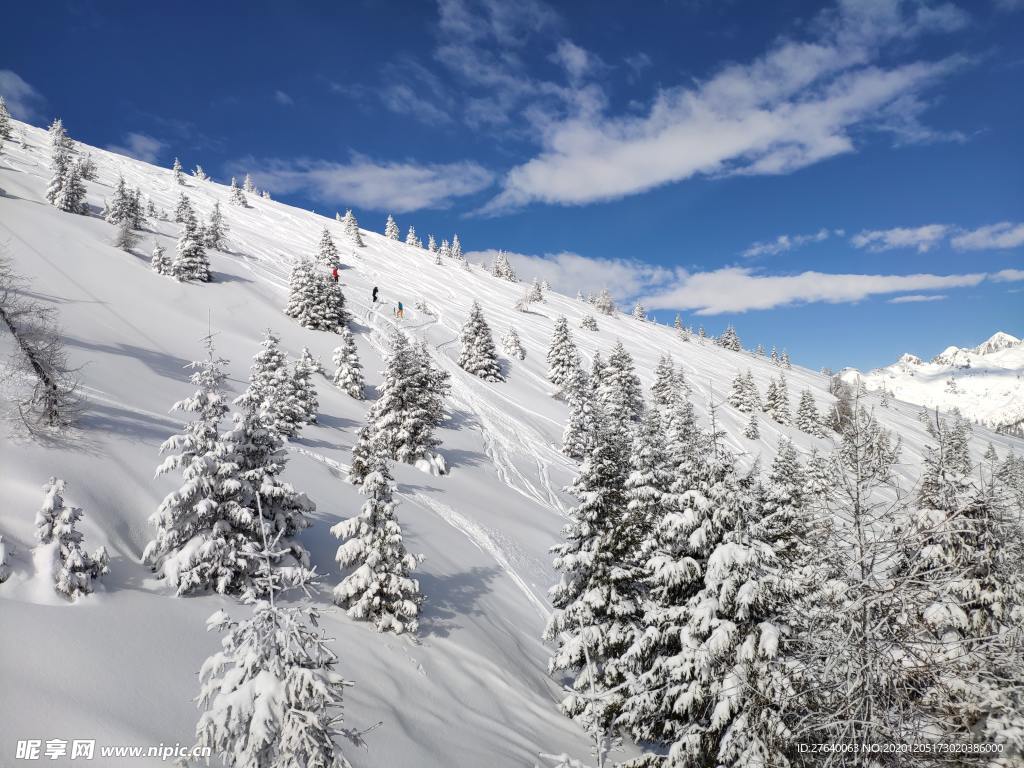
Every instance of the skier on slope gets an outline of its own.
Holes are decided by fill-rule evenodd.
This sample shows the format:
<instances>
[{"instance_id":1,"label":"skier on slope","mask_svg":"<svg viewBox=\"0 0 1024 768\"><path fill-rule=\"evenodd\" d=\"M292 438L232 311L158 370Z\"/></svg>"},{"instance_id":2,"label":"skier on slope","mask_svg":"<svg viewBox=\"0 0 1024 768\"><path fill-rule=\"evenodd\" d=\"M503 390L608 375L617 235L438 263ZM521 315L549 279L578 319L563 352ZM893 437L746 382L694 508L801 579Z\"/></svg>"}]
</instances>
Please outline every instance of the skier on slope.
<instances>
[{"instance_id":1,"label":"skier on slope","mask_svg":"<svg viewBox=\"0 0 1024 768\"><path fill-rule=\"evenodd\" d=\"M403 304L400 300L397 305L397 308L395 312L395 316L399 319L404 319L404 308Z\"/></svg>"},{"instance_id":2,"label":"skier on slope","mask_svg":"<svg viewBox=\"0 0 1024 768\"><path fill-rule=\"evenodd\" d=\"M333 281L337 283L339 279L339 271L337 266L334 266L331 271L331 276Z\"/></svg>"},{"instance_id":3,"label":"skier on slope","mask_svg":"<svg viewBox=\"0 0 1024 768\"><path fill-rule=\"evenodd\" d=\"M376 303L377 302L378 294L378 287L374 286L373 290L372 291L372 303Z\"/></svg>"}]
</instances>

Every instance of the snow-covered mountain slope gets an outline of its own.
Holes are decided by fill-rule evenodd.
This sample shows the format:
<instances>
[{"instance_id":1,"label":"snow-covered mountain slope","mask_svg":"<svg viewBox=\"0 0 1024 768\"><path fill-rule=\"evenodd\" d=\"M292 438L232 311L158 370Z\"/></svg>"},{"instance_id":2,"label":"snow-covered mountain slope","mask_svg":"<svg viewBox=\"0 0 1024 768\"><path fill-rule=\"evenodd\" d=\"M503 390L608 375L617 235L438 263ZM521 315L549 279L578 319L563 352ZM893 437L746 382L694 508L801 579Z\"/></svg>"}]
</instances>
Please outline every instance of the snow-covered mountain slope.
<instances>
[{"instance_id":1,"label":"snow-covered mountain slope","mask_svg":"<svg viewBox=\"0 0 1024 768\"><path fill-rule=\"evenodd\" d=\"M705 424L708 400L723 401L737 372L750 368L761 392L781 370L763 358L680 340L671 329L627 317L598 317L598 332L578 329L592 307L553 293L524 313L513 309L524 288L451 263L436 266L428 253L364 230L365 249L352 249L339 223L309 212L251 196L249 209L231 206L226 186L189 178L185 190L204 219L219 200L230 228L228 251L211 253L214 283L185 285L153 273L148 264L154 241L173 252L178 226L156 220L133 255L113 247L114 228L97 217L64 214L46 203L49 151L45 131L26 126L28 149L8 141L0 157L0 241L20 271L32 280L34 296L59 310L71 362L80 366L86 399L78 432L68 441L41 443L4 436L0 442L0 531L8 543L14 575L0 587L0 765L10 761L16 739L92 737L106 744L192 743L196 716L197 670L220 640L204 631L204 620L219 607L237 616L246 610L233 599L214 596L177 598L141 564L141 551L153 533L146 520L176 481L172 476L154 480L158 445L181 426L170 405L192 391L184 365L203 354L200 338L214 328L218 353L230 359L231 388L241 391L264 329L273 327L292 356L306 344L328 366L339 336L303 329L282 313L291 260L313 254L323 226L330 227L345 262L342 279L369 385L377 384L386 335L395 324L428 343L436 362L453 375L449 417L438 435L451 474L435 478L404 465L394 467L407 546L426 558L418 573L426 600L419 639L378 634L318 597L342 674L357 684L346 694L348 726L382 725L367 735L367 750L345 750L357 766L532 767L540 751L588 757L583 730L559 713L560 686L545 673L549 651L540 639L550 607L546 591L556 580L548 549L557 542L571 499L563 492L577 466L559 452L567 406L552 397L544 359L555 320L565 314L586 361L623 340L647 388L659 355L671 351L693 390L694 403ZM319 380L320 420L291 442L285 478L318 504L313 526L300 534L328 588L338 581L330 525L357 512L363 499L343 479L367 405L335 390L326 378ZM41 485L53 474L68 481L68 502L83 507L86 547L107 546L112 568L97 594L67 605L32 562L33 516L42 499ZM475 298L497 337L515 324L527 354L524 362L503 359L509 378L505 383L484 383L457 368L458 333ZM169 211L181 190L170 171L94 149L98 179L87 184L89 202L98 209L121 175ZM769 462L780 437L789 436L804 453L831 443L763 420L757 442L741 437L748 417L724 406L717 421L745 465ZM876 411L885 426L903 435L905 449L899 470L913 483L927 439L914 406L897 403ZM796 367L787 373L793 406L802 389L810 388L821 410L832 402L823 375ZM1022 442L977 429L972 446L977 459L990 439L1002 455ZM407 307L404 322L391 315L397 300ZM373 286L380 287L381 304L369 302Z\"/></svg>"},{"instance_id":2,"label":"snow-covered mountain slope","mask_svg":"<svg viewBox=\"0 0 1024 768\"><path fill-rule=\"evenodd\" d=\"M1024 420L1024 341L1004 332L998 332L974 348L949 347L928 363L911 354L904 354L895 364L863 373L853 369L844 369L842 378L851 383L863 382L868 391L886 390L900 400L947 412L956 406L967 418L994 427L1021 425Z\"/></svg>"}]
</instances>

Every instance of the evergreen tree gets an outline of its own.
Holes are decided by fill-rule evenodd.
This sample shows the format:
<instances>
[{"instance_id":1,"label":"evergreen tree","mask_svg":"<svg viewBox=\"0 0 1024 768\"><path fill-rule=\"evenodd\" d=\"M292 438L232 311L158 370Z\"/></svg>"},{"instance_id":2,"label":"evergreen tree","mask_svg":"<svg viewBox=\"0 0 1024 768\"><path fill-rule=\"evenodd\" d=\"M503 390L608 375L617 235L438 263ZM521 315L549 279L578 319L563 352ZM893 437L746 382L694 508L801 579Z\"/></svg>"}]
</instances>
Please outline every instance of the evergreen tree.
<instances>
[{"instance_id":1,"label":"evergreen tree","mask_svg":"<svg viewBox=\"0 0 1024 768\"><path fill-rule=\"evenodd\" d=\"M365 247L362 241L358 222L354 214L351 209L347 209L344 217L342 220L345 232L355 246L360 247Z\"/></svg>"},{"instance_id":2,"label":"evergreen tree","mask_svg":"<svg viewBox=\"0 0 1024 768\"><path fill-rule=\"evenodd\" d=\"M51 124L48 131L51 147L54 151L70 151L74 149L74 143L67 133L60 118L56 118Z\"/></svg>"},{"instance_id":3,"label":"evergreen tree","mask_svg":"<svg viewBox=\"0 0 1024 768\"><path fill-rule=\"evenodd\" d=\"M765 403L765 409L774 421L780 424L788 424L790 420L790 410L788 396L788 389L785 377L780 375L779 379L770 381Z\"/></svg>"},{"instance_id":4,"label":"evergreen tree","mask_svg":"<svg viewBox=\"0 0 1024 768\"><path fill-rule=\"evenodd\" d=\"M596 319L591 315L586 315L581 319L580 326L583 329L591 331L598 331L598 325Z\"/></svg>"},{"instance_id":5,"label":"evergreen tree","mask_svg":"<svg viewBox=\"0 0 1024 768\"><path fill-rule=\"evenodd\" d=\"M217 250L224 250L225 244L225 239L229 228L224 219L219 205L219 201L215 201L213 207L208 223L204 230L205 240L205 247Z\"/></svg>"},{"instance_id":6,"label":"evergreen tree","mask_svg":"<svg viewBox=\"0 0 1024 768\"><path fill-rule=\"evenodd\" d=\"M795 423L796 427L805 433L816 436L822 436L822 429L821 418L818 412L813 395L809 389L804 389L802 393L796 414Z\"/></svg>"},{"instance_id":7,"label":"evergreen tree","mask_svg":"<svg viewBox=\"0 0 1024 768\"><path fill-rule=\"evenodd\" d=\"M179 159L175 157L172 167L173 176L176 183L183 186L185 185L184 177L182 171L182 167Z\"/></svg>"},{"instance_id":8,"label":"evergreen tree","mask_svg":"<svg viewBox=\"0 0 1024 768\"><path fill-rule=\"evenodd\" d=\"M599 392L603 409L609 419L623 429L628 422L639 420L644 407L641 383L634 369L633 358L625 349L621 341L617 341L609 357L600 386Z\"/></svg>"},{"instance_id":9,"label":"evergreen tree","mask_svg":"<svg viewBox=\"0 0 1024 768\"><path fill-rule=\"evenodd\" d=\"M184 223L190 213L194 214L191 203L183 191L179 196L175 209L175 216L174 221L177 223Z\"/></svg>"},{"instance_id":10,"label":"evergreen tree","mask_svg":"<svg viewBox=\"0 0 1024 768\"><path fill-rule=\"evenodd\" d=\"M154 272L163 275L173 275L173 265L171 260L165 253L165 251L159 243L155 243L152 255L151 266Z\"/></svg>"},{"instance_id":11,"label":"evergreen tree","mask_svg":"<svg viewBox=\"0 0 1024 768\"><path fill-rule=\"evenodd\" d=\"M434 235L429 233L428 237L427 248L429 252L435 255L439 253L439 249Z\"/></svg>"},{"instance_id":12,"label":"evergreen tree","mask_svg":"<svg viewBox=\"0 0 1024 768\"><path fill-rule=\"evenodd\" d=\"M409 632L415 634L418 628L418 615L422 601L418 582L408 574L418 566L418 558L407 551L404 545L401 526L395 518L392 479L387 466L387 447L379 437L372 445L368 461L368 472L363 481L360 492L367 497L359 515L339 523L331 528L332 535L344 541L337 550L336 559L340 567L350 569L349 573L333 590L333 600L355 619L374 622L377 631Z\"/></svg>"},{"instance_id":13,"label":"evergreen tree","mask_svg":"<svg viewBox=\"0 0 1024 768\"><path fill-rule=\"evenodd\" d=\"M651 399L653 407L661 409L668 407L673 400L677 383L675 366L671 354L662 354L654 371L654 382L651 388Z\"/></svg>"},{"instance_id":14,"label":"evergreen tree","mask_svg":"<svg viewBox=\"0 0 1024 768\"><path fill-rule=\"evenodd\" d=\"M296 434L301 425L296 415L302 412L296 402L293 381L289 372L287 355L280 347L280 338L268 328L261 344L261 350L255 355L247 388L235 401L248 413L258 413L267 427L278 435L289 437Z\"/></svg>"},{"instance_id":15,"label":"evergreen tree","mask_svg":"<svg viewBox=\"0 0 1024 768\"><path fill-rule=\"evenodd\" d=\"M93 181L96 179L97 169L95 162L90 154L87 154L78 160L79 170L80 176L83 181Z\"/></svg>"},{"instance_id":16,"label":"evergreen tree","mask_svg":"<svg viewBox=\"0 0 1024 768\"><path fill-rule=\"evenodd\" d=\"M526 352L522 345L518 334L515 328L510 326L508 331L501 339L503 350L509 357L520 360L525 360Z\"/></svg>"},{"instance_id":17,"label":"evergreen tree","mask_svg":"<svg viewBox=\"0 0 1024 768\"><path fill-rule=\"evenodd\" d=\"M443 258L451 258L452 255L451 248L447 240L443 240L439 249L439 256Z\"/></svg>"},{"instance_id":18,"label":"evergreen tree","mask_svg":"<svg viewBox=\"0 0 1024 768\"><path fill-rule=\"evenodd\" d=\"M569 521L563 529L564 543L553 548L555 569L562 572L561 582L550 591L554 610L545 631L545 639L556 642L558 648L549 663L549 672L564 671L574 675L571 690L560 705L568 716L580 718L586 726L610 727L618 713L625 695L620 687L627 679L622 657L635 638L641 611L641 603L634 555L641 529L630 520L625 490L628 446L625 435L598 411L592 448L570 489L580 503L569 512ZM594 688L601 698L586 695Z\"/></svg>"},{"instance_id":19,"label":"evergreen tree","mask_svg":"<svg viewBox=\"0 0 1024 768\"><path fill-rule=\"evenodd\" d=\"M339 284L321 274L315 264L310 259L300 258L294 262L289 280L289 301L285 311L287 315L294 318L304 327L312 329L338 333L344 328L348 321L348 314L345 308L345 298Z\"/></svg>"},{"instance_id":20,"label":"evergreen tree","mask_svg":"<svg viewBox=\"0 0 1024 768\"><path fill-rule=\"evenodd\" d=\"M746 438L753 440L759 439L760 435L756 411L751 411L748 421L743 433Z\"/></svg>"},{"instance_id":21,"label":"evergreen tree","mask_svg":"<svg viewBox=\"0 0 1024 768\"><path fill-rule=\"evenodd\" d=\"M68 159L59 181L59 189L56 193L52 204L60 210L68 213L85 214L88 210L85 200L86 190L81 178L78 162Z\"/></svg>"},{"instance_id":22,"label":"evergreen tree","mask_svg":"<svg viewBox=\"0 0 1024 768\"><path fill-rule=\"evenodd\" d=\"M384 232L386 238L393 240L400 240L400 232L397 224L391 214L388 214Z\"/></svg>"},{"instance_id":23,"label":"evergreen tree","mask_svg":"<svg viewBox=\"0 0 1024 768\"><path fill-rule=\"evenodd\" d=\"M773 345L771 349L770 358L771 362L776 365L780 365L780 359L777 352L775 345Z\"/></svg>"},{"instance_id":24,"label":"evergreen tree","mask_svg":"<svg viewBox=\"0 0 1024 768\"><path fill-rule=\"evenodd\" d=\"M329 230L326 225L322 230L317 252L317 261L329 270L339 266L339 254Z\"/></svg>"},{"instance_id":25,"label":"evergreen tree","mask_svg":"<svg viewBox=\"0 0 1024 768\"><path fill-rule=\"evenodd\" d=\"M234 205L245 208L248 207L246 196L243 190L238 186L236 178L232 177L231 179L229 195L229 202Z\"/></svg>"},{"instance_id":26,"label":"evergreen tree","mask_svg":"<svg viewBox=\"0 0 1024 768\"><path fill-rule=\"evenodd\" d=\"M729 401L731 405L741 412L748 413L760 410L761 406L760 397L752 373L749 368L745 374L741 373L734 379ZM770 385L769 394L773 390Z\"/></svg>"},{"instance_id":27,"label":"evergreen tree","mask_svg":"<svg viewBox=\"0 0 1024 768\"><path fill-rule=\"evenodd\" d=\"M490 329L483 316L481 306L474 299L469 317L462 329L461 338L461 348L458 365L467 371L487 381L495 382L504 380Z\"/></svg>"},{"instance_id":28,"label":"evergreen tree","mask_svg":"<svg viewBox=\"0 0 1024 768\"><path fill-rule=\"evenodd\" d=\"M104 218L110 224L117 225L123 222L131 220L133 215L133 201L130 193L126 186L123 176L119 177L111 202L108 207L107 212Z\"/></svg>"},{"instance_id":29,"label":"evergreen tree","mask_svg":"<svg viewBox=\"0 0 1024 768\"><path fill-rule=\"evenodd\" d=\"M192 175L197 179L201 181L209 180L210 177L206 173L201 165L197 164L193 170Z\"/></svg>"},{"instance_id":30,"label":"evergreen tree","mask_svg":"<svg viewBox=\"0 0 1024 768\"><path fill-rule=\"evenodd\" d=\"M343 328L341 345L334 350L333 362L336 368L333 378L334 385L355 399L360 400L364 399L364 383L361 363L359 360L353 334L347 328Z\"/></svg>"},{"instance_id":31,"label":"evergreen tree","mask_svg":"<svg viewBox=\"0 0 1024 768\"><path fill-rule=\"evenodd\" d=\"M787 369L791 369L792 367L789 355L784 348L780 357L780 363L783 367Z\"/></svg>"},{"instance_id":32,"label":"evergreen tree","mask_svg":"<svg viewBox=\"0 0 1024 768\"><path fill-rule=\"evenodd\" d=\"M733 326L730 323L717 342L718 345L730 350L738 352L742 350L742 345L740 339Z\"/></svg>"},{"instance_id":33,"label":"evergreen tree","mask_svg":"<svg viewBox=\"0 0 1024 768\"><path fill-rule=\"evenodd\" d=\"M354 741L359 737L341 728L344 687L351 685L334 670L338 659L328 646L328 639L316 629L320 614L313 606L283 608L274 600L283 587L274 566L276 540L264 538L253 549L251 557L257 563L255 579L258 587L243 594L243 602L252 605L252 615L243 621L233 621L220 609L207 620L207 630L222 631L221 650L204 661L199 673L201 688L197 703L204 710L196 726L197 746L211 749L231 768L351 768L335 741L343 735ZM259 528L269 528L258 506Z\"/></svg>"},{"instance_id":34,"label":"evergreen tree","mask_svg":"<svg viewBox=\"0 0 1024 768\"><path fill-rule=\"evenodd\" d=\"M405 240L405 244L413 247L422 248L422 243L416 233L415 227L410 224Z\"/></svg>"},{"instance_id":35,"label":"evergreen tree","mask_svg":"<svg viewBox=\"0 0 1024 768\"><path fill-rule=\"evenodd\" d=\"M11 570L8 560L8 547L2 535L0 535L0 584L2 584L10 578ZM2 97L0 97L0 106L2 106Z\"/></svg>"},{"instance_id":36,"label":"evergreen tree","mask_svg":"<svg viewBox=\"0 0 1024 768\"><path fill-rule=\"evenodd\" d=\"M303 347L302 352L297 360L292 364L291 380L295 413L294 419L297 424L316 424L319 407L318 395L314 380L315 375L324 373L322 365L312 354L307 347Z\"/></svg>"},{"instance_id":37,"label":"evergreen tree","mask_svg":"<svg viewBox=\"0 0 1024 768\"><path fill-rule=\"evenodd\" d=\"M118 225L117 232L114 243L115 247L130 253L137 241L137 238L132 231L129 221L125 219Z\"/></svg>"},{"instance_id":38,"label":"evergreen tree","mask_svg":"<svg viewBox=\"0 0 1024 768\"><path fill-rule=\"evenodd\" d=\"M94 582L109 571L109 558L103 546L90 555L82 548L83 537L76 527L82 516L82 509L64 504L65 485L61 479L51 478L44 488L44 501L36 519L38 537L41 543L52 548L55 588L57 592L72 600L94 592Z\"/></svg>"},{"instance_id":39,"label":"evergreen tree","mask_svg":"<svg viewBox=\"0 0 1024 768\"><path fill-rule=\"evenodd\" d=\"M596 396L589 386L581 367L577 365L569 374L570 378L565 382L564 391L569 409L569 413L563 435L563 453L573 459L582 460L592 452L596 432L595 409Z\"/></svg>"},{"instance_id":40,"label":"evergreen tree","mask_svg":"<svg viewBox=\"0 0 1024 768\"><path fill-rule=\"evenodd\" d=\"M548 365L547 378L556 388L555 396L564 396L564 385L571 379L573 374L580 366L579 354L571 336L567 320L564 316L560 316L555 324L551 343L546 358Z\"/></svg>"},{"instance_id":41,"label":"evergreen tree","mask_svg":"<svg viewBox=\"0 0 1024 768\"><path fill-rule=\"evenodd\" d=\"M534 278L531 283L528 296L530 302L540 302L544 301L544 291L540 283L537 278Z\"/></svg>"},{"instance_id":42,"label":"evergreen tree","mask_svg":"<svg viewBox=\"0 0 1024 768\"><path fill-rule=\"evenodd\" d=\"M440 442L432 435L443 419L445 398L449 391L448 374L435 368L425 347L415 348L404 334L396 328L390 339L390 349L385 359L385 370L382 384L378 388L378 396L369 409L367 423L358 433L349 477L350 483L361 484L368 472L368 462L374 441L380 438L389 459L411 464L426 457Z\"/></svg>"},{"instance_id":43,"label":"evergreen tree","mask_svg":"<svg viewBox=\"0 0 1024 768\"><path fill-rule=\"evenodd\" d=\"M493 276L512 282L517 282L518 279L511 265L508 260L507 255L503 250L499 250L494 260L491 271ZM536 299L530 298L531 301L544 299L542 293L540 299Z\"/></svg>"},{"instance_id":44,"label":"evergreen tree","mask_svg":"<svg viewBox=\"0 0 1024 768\"><path fill-rule=\"evenodd\" d=\"M628 523L637 529L637 548L633 555L633 564L640 571L644 563L640 553L640 543L650 537L655 527L674 505L674 499L670 493L672 474L660 412L652 407L644 413L634 439L629 458L630 471L625 484Z\"/></svg>"},{"instance_id":45,"label":"evergreen tree","mask_svg":"<svg viewBox=\"0 0 1024 768\"><path fill-rule=\"evenodd\" d=\"M458 234L457 233L453 235L451 247L451 257L460 263L465 261L461 244Z\"/></svg>"},{"instance_id":46,"label":"evergreen tree","mask_svg":"<svg viewBox=\"0 0 1024 768\"><path fill-rule=\"evenodd\" d=\"M209 282L211 278L210 267L199 226L192 210L189 206L184 212L185 216L181 233L177 245L176 257L174 263L174 275L179 280L197 280L201 282Z\"/></svg>"},{"instance_id":47,"label":"evergreen tree","mask_svg":"<svg viewBox=\"0 0 1024 768\"><path fill-rule=\"evenodd\" d=\"M602 289L601 293L596 297L593 303L596 310L606 315L614 315L617 310L614 300L607 289Z\"/></svg>"},{"instance_id":48,"label":"evergreen tree","mask_svg":"<svg viewBox=\"0 0 1024 768\"><path fill-rule=\"evenodd\" d=\"M246 173L244 178L243 185L243 189L246 193L255 194L257 190L253 181L249 173Z\"/></svg>"},{"instance_id":49,"label":"evergreen tree","mask_svg":"<svg viewBox=\"0 0 1024 768\"><path fill-rule=\"evenodd\" d=\"M633 318L643 321L647 321L647 314L646 310L640 302L638 301L633 308L632 313Z\"/></svg>"},{"instance_id":50,"label":"evergreen tree","mask_svg":"<svg viewBox=\"0 0 1024 768\"><path fill-rule=\"evenodd\" d=\"M5 101L0 95L0 143L11 140L12 136L11 121L11 116Z\"/></svg>"}]
</instances>

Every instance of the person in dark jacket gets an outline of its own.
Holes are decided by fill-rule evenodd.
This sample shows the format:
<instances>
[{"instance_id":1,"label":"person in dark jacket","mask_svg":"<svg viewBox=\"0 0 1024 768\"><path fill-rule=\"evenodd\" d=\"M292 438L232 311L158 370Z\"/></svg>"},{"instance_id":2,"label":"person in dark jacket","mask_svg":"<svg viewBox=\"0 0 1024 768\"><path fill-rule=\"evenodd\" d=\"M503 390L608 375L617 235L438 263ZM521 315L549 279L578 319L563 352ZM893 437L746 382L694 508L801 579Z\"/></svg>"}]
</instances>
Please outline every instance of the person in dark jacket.
<instances>
[{"instance_id":1,"label":"person in dark jacket","mask_svg":"<svg viewBox=\"0 0 1024 768\"><path fill-rule=\"evenodd\" d=\"M378 294L378 287L375 286L372 291L372 302L375 303L377 302Z\"/></svg>"}]
</instances>

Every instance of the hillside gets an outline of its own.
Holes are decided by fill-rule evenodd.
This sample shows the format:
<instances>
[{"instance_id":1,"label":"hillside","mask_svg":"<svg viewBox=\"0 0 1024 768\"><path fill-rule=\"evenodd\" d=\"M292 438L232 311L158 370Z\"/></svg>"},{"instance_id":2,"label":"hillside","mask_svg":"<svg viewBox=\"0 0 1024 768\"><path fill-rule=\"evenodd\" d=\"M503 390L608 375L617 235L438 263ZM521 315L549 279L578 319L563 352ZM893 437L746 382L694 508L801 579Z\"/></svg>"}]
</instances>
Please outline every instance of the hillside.
<instances>
[{"instance_id":1,"label":"hillside","mask_svg":"<svg viewBox=\"0 0 1024 768\"><path fill-rule=\"evenodd\" d=\"M451 474L432 477L404 464L394 467L407 545L426 559L417 574L427 599L419 638L385 636L349 619L322 594L323 624L340 658L339 671L356 685L346 695L347 726L383 725L367 735L367 750L346 749L354 766L531 766L541 751L588 757L586 734L558 711L559 685L546 674L549 651L540 638L549 610L547 590L556 580L548 550L557 540L571 499L564 491L577 466L559 452L567 406L552 397L544 359L555 319L565 315L586 361L623 340L648 388L659 356L669 350L686 375L700 418L706 422L707 403L724 399L737 372L750 368L761 392L781 370L763 358L679 339L672 329L625 316L598 316L598 332L580 330L580 321L593 307L554 293L524 313L513 308L524 287L496 279L481 269L434 264L431 254L363 229L364 248L350 248L340 222L250 194L248 209L231 206L226 186L188 177L185 190L204 219L218 200L230 227L228 251L211 253L213 283L185 285L152 272L148 256L155 242L173 253L178 225L155 220L132 255L113 247L114 228L97 217L65 214L46 203L49 151L46 131L20 124L29 147L8 142L0 157L0 242L37 297L59 311L72 364L79 366L85 400L78 431L65 441L42 443L5 435L0 442L0 529L12 551L13 577L0 587L0 676L8 693L0 697L0 755L10 755L17 738L69 738L85 734L107 744L189 743L193 740L198 669L219 642L203 623L219 607L236 616L246 610L228 597L175 598L140 561L152 531L146 520L175 482L172 476L154 480L159 445L181 425L170 405L191 392L186 364L202 355L201 338L213 328L219 354L229 359L233 395L241 391L265 328L274 328L293 357L307 345L328 367L338 336L305 330L282 313L292 259L314 253L323 226L330 228L345 264L341 276L369 385L377 384L386 335L396 324L428 345L436 363L453 376L448 418L438 435ZM365 419L367 403L352 400L321 378L319 420L290 443L286 479L317 503L314 526L300 535L328 588L338 581L330 525L357 512L363 500L344 479L356 431ZM86 546L106 545L112 568L97 594L71 605L60 600L32 564L33 516L51 474L68 481L68 501L84 508ZM527 353L524 362L504 360L508 381L491 385L457 368L458 333L475 298L497 337L515 324ZM95 214L120 175L170 212L180 191L170 171L93 148L99 176L85 186ZM718 422L745 467L769 461L781 436L791 437L803 453L831 443L763 420L757 442L741 437L747 416L724 406ZM902 435L905 482L914 483L927 438L914 405L897 402L875 411L884 425ZM822 374L796 367L786 372L792 401L808 387L822 410L832 401ZM1020 442L979 427L971 445L977 459L991 440L1001 455ZM398 300L407 307L404 322L391 315ZM380 287L380 304L369 301L373 286Z\"/></svg>"},{"instance_id":2,"label":"hillside","mask_svg":"<svg viewBox=\"0 0 1024 768\"><path fill-rule=\"evenodd\" d=\"M994 428L1020 426L1024 420L1024 341L1004 332L998 332L978 346L970 348L951 346L927 362L912 354L905 354L894 364L865 373L846 368L841 374L844 380L853 383L862 381L868 391L887 390L891 395L903 401L947 412L956 407L968 418Z\"/></svg>"}]
</instances>

